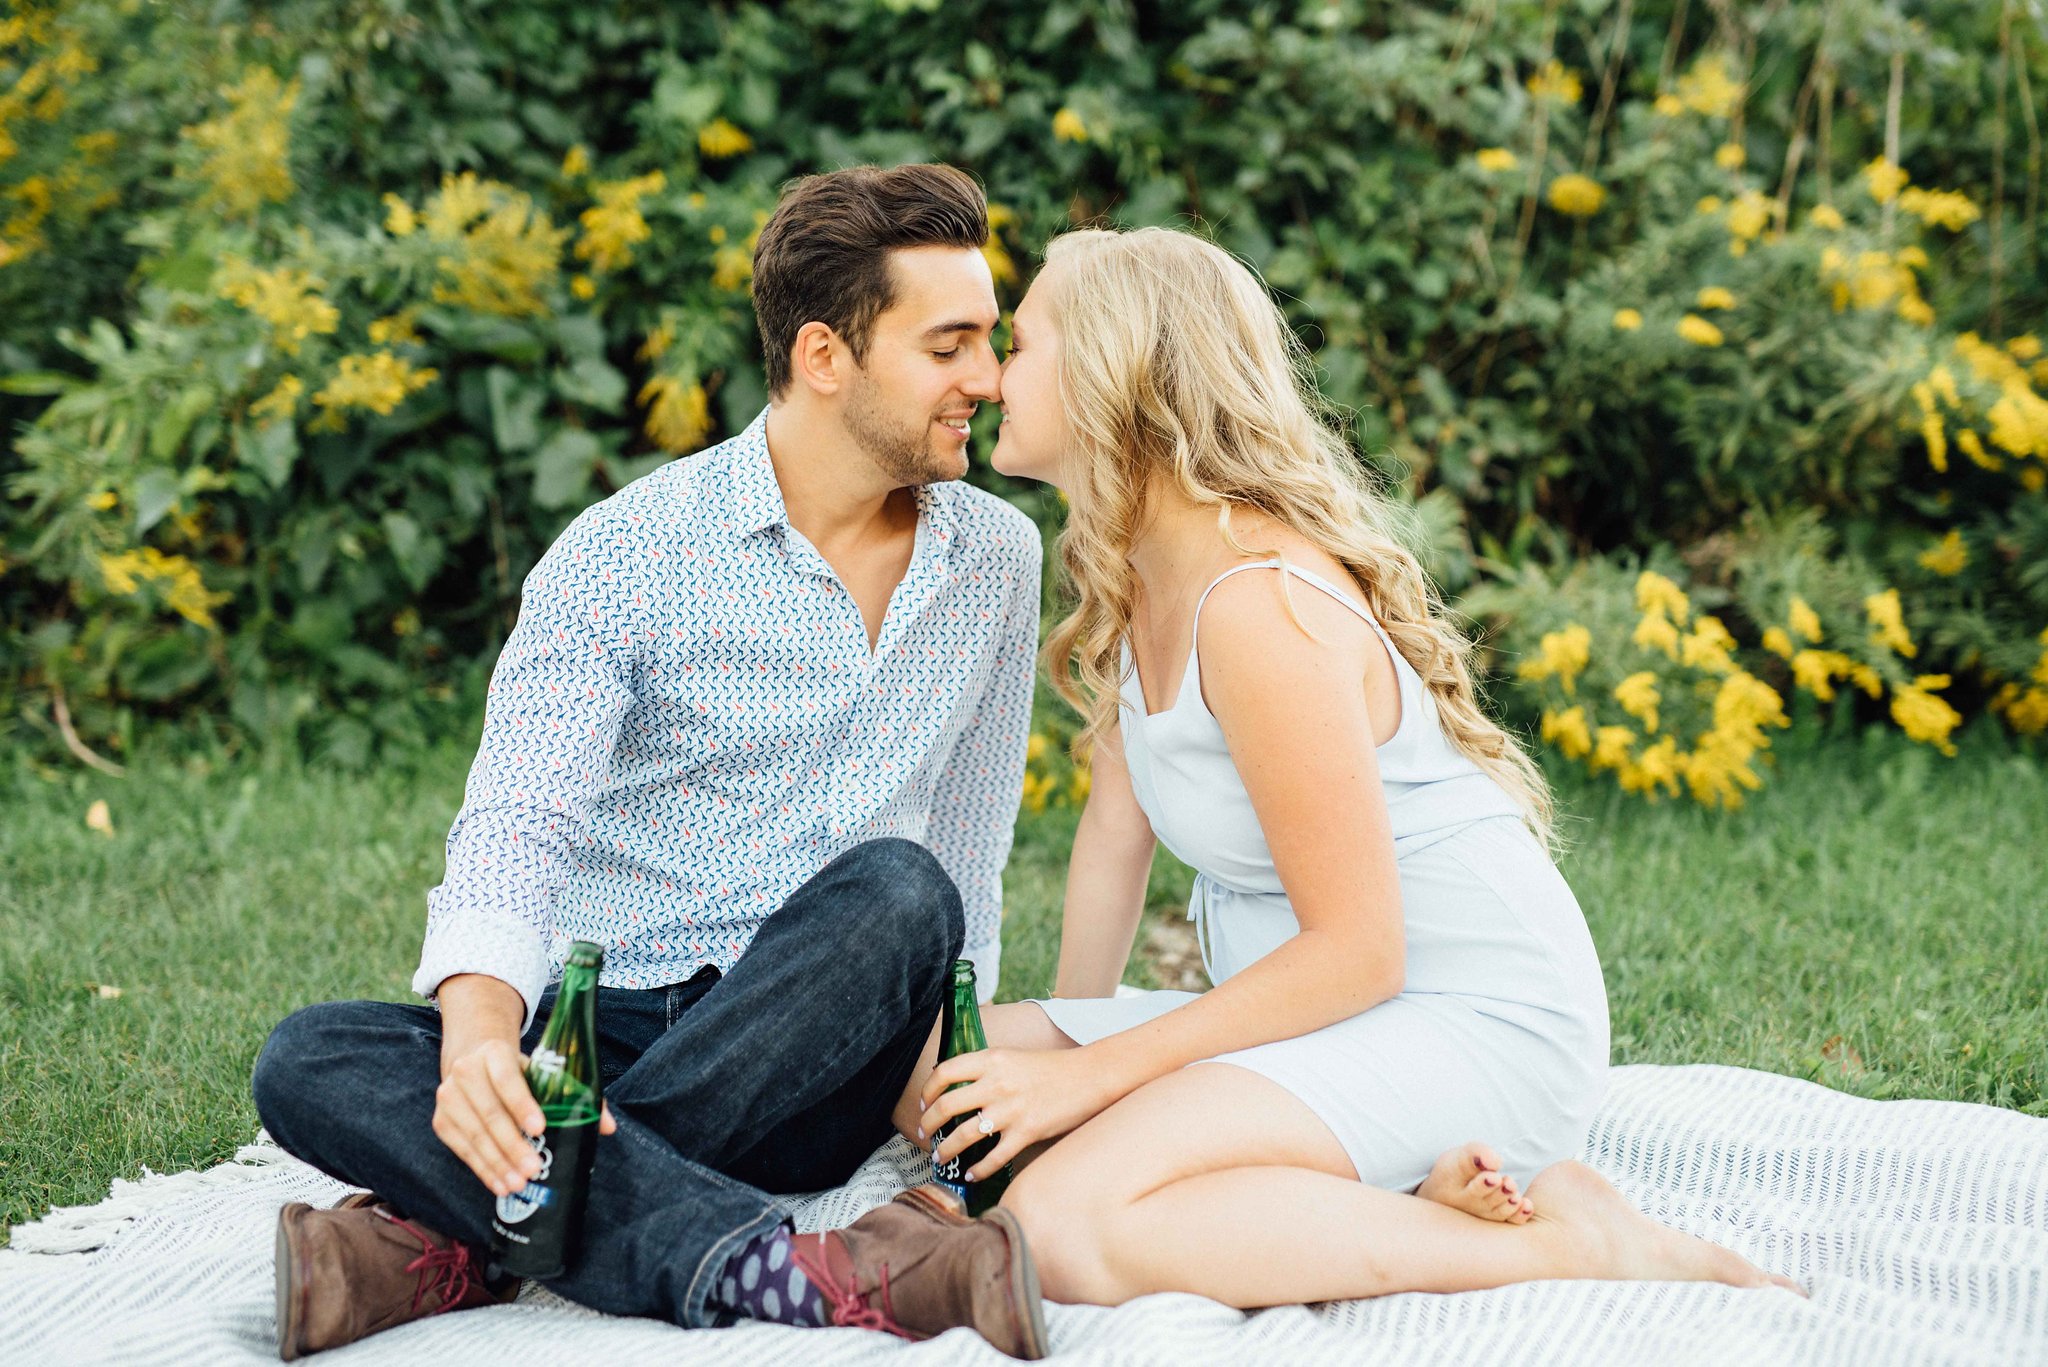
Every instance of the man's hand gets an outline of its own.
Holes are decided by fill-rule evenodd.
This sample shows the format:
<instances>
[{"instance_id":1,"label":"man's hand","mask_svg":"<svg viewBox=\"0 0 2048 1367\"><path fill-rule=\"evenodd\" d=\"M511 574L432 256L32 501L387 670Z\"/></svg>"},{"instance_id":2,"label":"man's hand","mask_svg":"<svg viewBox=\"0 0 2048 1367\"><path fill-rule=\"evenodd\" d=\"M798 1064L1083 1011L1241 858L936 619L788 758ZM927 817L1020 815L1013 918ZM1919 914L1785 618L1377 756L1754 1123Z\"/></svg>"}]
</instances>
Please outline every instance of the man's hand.
<instances>
[{"instance_id":1,"label":"man's hand","mask_svg":"<svg viewBox=\"0 0 2048 1367\"><path fill-rule=\"evenodd\" d=\"M526 1057L518 1049L519 1028L525 1007L515 988L485 975L465 974L446 979L437 990L443 1014L442 1082L437 1090L432 1130L494 1194L502 1196L521 1189L540 1167L530 1139L544 1131L544 1117L525 1079ZM617 1124L606 1106L600 1118L600 1134L613 1134Z\"/></svg>"}]
</instances>

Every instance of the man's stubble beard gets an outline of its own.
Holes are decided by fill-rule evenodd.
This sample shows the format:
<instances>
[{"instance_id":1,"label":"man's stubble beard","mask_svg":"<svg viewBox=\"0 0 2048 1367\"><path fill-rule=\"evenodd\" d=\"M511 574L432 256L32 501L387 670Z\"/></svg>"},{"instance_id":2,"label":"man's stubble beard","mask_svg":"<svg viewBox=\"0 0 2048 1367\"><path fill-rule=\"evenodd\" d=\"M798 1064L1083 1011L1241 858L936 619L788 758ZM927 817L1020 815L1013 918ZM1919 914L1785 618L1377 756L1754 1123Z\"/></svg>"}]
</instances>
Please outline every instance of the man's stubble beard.
<instances>
[{"instance_id":1,"label":"man's stubble beard","mask_svg":"<svg viewBox=\"0 0 2048 1367\"><path fill-rule=\"evenodd\" d=\"M920 486L956 478L933 446L932 417L926 416L914 435L892 424L890 414L880 402L878 385L863 373L858 372L844 419L848 431L881 472L900 486Z\"/></svg>"}]
</instances>

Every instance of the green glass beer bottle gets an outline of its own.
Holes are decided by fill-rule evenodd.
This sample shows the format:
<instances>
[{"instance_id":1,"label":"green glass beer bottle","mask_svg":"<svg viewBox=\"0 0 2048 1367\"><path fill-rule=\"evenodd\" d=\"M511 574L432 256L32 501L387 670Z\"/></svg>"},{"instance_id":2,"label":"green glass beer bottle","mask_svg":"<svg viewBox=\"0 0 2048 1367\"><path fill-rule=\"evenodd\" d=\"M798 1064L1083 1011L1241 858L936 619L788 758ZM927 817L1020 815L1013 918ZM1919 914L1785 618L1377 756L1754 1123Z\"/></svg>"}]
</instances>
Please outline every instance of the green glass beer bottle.
<instances>
[{"instance_id":1,"label":"green glass beer bottle","mask_svg":"<svg viewBox=\"0 0 2048 1367\"><path fill-rule=\"evenodd\" d=\"M540 1042L531 1055L524 1075L544 1118L543 1134L530 1138L541 1167L520 1191L496 1198L492 1221L492 1259L498 1271L523 1277L544 1278L559 1275L574 1257L597 1140L603 1095L597 1051L596 1002L603 949L593 942L577 941L571 945L558 994Z\"/></svg>"},{"instance_id":2,"label":"green glass beer bottle","mask_svg":"<svg viewBox=\"0 0 2048 1367\"><path fill-rule=\"evenodd\" d=\"M988 1047L978 1008L974 966L970 960L955 961L951 991L943 1009L938 1061L942 1062L959 1054L982 1051ZM996 1206L1014 1174L1010 1164L983 1180L969 1181L965 1173L994 1150L1001 1136L999 1131L972 1145L952 1160L934 1161L934 1179L962 1197L970 1214L977 1217ZM974 1110L942 1126L933 1139L934 1150L959 1124L972 1123L980 1112Z\"/></svg>"}]
</instances>

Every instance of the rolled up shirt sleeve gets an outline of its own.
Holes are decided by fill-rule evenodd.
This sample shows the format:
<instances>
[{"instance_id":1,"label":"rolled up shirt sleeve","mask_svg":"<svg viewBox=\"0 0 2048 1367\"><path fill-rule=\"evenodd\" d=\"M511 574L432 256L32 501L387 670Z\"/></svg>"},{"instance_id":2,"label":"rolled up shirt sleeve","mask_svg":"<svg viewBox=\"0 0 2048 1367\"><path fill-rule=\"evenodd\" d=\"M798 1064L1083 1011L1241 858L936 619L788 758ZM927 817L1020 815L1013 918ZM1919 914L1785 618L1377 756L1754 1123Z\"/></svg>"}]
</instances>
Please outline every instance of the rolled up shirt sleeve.
<instances>
[{"instance_id":1,"label":"rolled up shirt sleeve","mask_svg":"<svg viewBox=\"0 0 2048 1367\"><path fill-rule=\"evenodd\" d=\"M935 787L926 844L960 890L965 918L965 956L974 962L980 998L986 1003L996 994L1000 969L1003 871L1010 855L1021 797L1031 722L1038 639L1042 547L1034 526L1026 539L1029 552L1014 561L1003 623L995 646L992 669L971 718L955 742Z\"/></svg>"},{"instance_id":2,"label":"rolled up shirt sleeve","mask_svg":"<svg viewBox=\"0 0 2048 1367\"><path fill-rule=\"evenodd\" d=\"M634 561L625 544L630 532L597 505L567 527L524 580L519 617L496 662L488 691L482 739L447 841L444 879L428 893L427 928L413 989L431 1000L446 977L467 973L487 974L513 986L524 1000L528 1026L553 969L555 931L552 910L588 828L591 800L610 781L621 724L636 701L640 617L645 599L631 580Z\"/></svg>"}]
</instances>

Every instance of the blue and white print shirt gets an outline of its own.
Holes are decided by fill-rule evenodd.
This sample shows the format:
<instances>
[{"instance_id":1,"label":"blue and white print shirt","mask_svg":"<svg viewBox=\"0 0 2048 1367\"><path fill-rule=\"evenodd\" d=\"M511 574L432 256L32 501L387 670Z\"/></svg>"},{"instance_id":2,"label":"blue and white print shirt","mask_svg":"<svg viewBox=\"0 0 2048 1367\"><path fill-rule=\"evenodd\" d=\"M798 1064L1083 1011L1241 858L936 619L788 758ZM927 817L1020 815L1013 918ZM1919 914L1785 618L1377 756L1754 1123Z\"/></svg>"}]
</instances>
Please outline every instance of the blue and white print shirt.
<instances>
[{"instance_id":1,"label":"blue and white print shirt","mask_svg":"<svg viewBox=\"0 0 2048 1367\"><path fill-rule=\"evenodd\" d=\"M829 861L862 841L895 835L928 847L961 889L967 944L985 998L997 985L1001 887L1022 787L1036 657L1042 544L1034 522L1002 499L957 481L918 488L915 547L872 652L857 603L812 544L790 524L767 449L765 412L740 435L700 455L663 466L577 516L526 577L519 616L492 673L482 740L447 842L445 880L428 894L428 923L414 990L430 998L445 977L474 971L507 981L525 998L528 1022L576 938L604 946L604 984L644 989L682 981L707 964L729 971L766 917Z\"/></svg>"}]
</instances>

